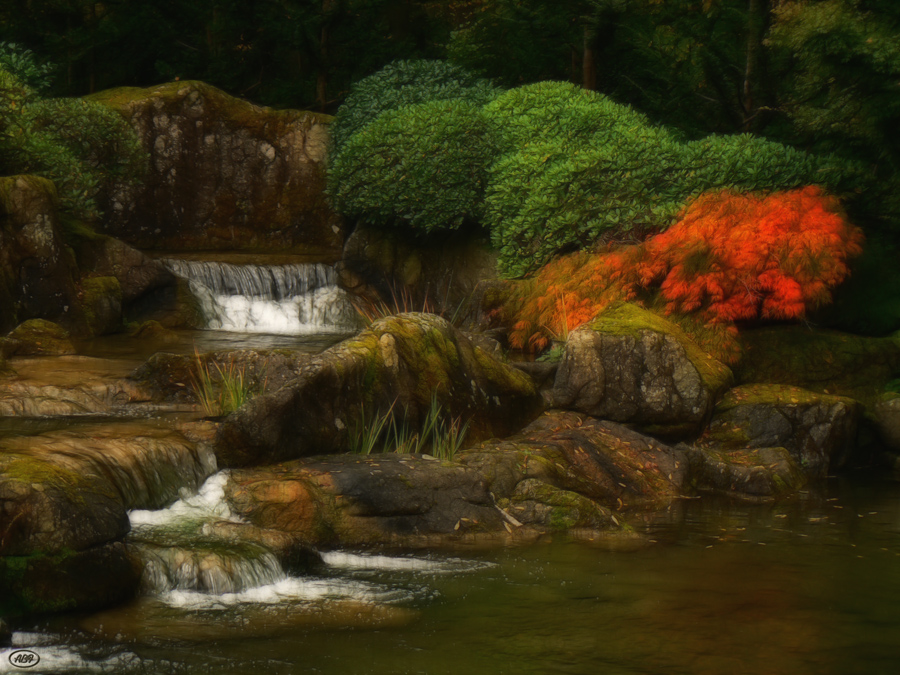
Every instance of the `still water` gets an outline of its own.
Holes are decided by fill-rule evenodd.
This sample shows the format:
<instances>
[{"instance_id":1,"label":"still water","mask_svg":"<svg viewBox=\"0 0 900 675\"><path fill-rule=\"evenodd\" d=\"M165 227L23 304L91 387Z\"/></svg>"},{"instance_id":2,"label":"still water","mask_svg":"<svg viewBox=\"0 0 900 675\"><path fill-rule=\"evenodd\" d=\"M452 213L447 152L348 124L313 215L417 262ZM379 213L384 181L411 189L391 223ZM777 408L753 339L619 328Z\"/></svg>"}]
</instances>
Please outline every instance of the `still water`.
<instances>
[{"instance_id":1,"label":"still water","mask_svg":"<svg viewBox=\"0 0 900 675\"><path fill-rule=\"evenodd\" d=\"M128 607L92 615L66 616L15 626L14 649L30 649L43 658L30 672L201 673L446 673L777 674L894 674L900 671L900 484L846 479L829 483L825 492L771 505L745 504L709 498L678 502L665 512L647 514L635 524L645 543L613 546L563 540L498 549L462 549L440 552L332 552L325 555L325 564L306 577L288 579L255 593L145 598ZM8 664L9 648L0 654L0 672L22 672Z\"/></svg>"}]
</instances>

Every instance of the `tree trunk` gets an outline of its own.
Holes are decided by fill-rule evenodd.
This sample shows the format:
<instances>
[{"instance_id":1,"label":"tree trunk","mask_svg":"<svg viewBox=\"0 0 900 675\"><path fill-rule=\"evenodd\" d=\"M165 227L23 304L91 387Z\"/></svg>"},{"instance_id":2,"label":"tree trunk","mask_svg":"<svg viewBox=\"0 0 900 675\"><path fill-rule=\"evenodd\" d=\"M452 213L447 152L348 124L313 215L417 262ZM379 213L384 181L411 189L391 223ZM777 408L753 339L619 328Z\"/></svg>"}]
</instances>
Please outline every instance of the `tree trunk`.
<instances>
[{"instance_id":1,"label":"tree trunk","mask_svg":"<svg viewBox=\"0 0 900 675\"><path fill-rule=\"evenodd\" d=\"M595 30L590 25L585 25L583 36L583 55L582 64L583 86L584 89L593 91L597 89L597 78L596 61L594 49L594 42L596 35Z\"/></svg>"}]
</instances>

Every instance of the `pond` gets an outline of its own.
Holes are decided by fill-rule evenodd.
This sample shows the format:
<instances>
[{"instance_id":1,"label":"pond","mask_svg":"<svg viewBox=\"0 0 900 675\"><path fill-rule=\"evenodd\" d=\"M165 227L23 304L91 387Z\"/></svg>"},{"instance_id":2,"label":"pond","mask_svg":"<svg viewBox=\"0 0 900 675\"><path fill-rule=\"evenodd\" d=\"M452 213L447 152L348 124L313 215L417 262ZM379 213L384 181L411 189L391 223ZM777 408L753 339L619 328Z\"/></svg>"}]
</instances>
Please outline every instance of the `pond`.
<instances>
[{"instance_id":1,"label":"pond","mask_svg":"<svg viewBox=\"0 0 900 675\"><path fill-rule=\"evenodd\" d=\"M806 494L778 504L748 504L709 497L678 501L664 511L642 514L634 528L641 534L616 545L558 540L518 547L424 552L330 552L314 574L253 591L217 596L185 593L143 598L127 607L90 615L67 615L15 625L14 648L2 650L0 672L21 672L7 662L13 649L30 649L43 659L31 672L202 673L523 673L710 674L893 674L900 663L900 484L847 479L830 481L822 494Z\"/></svg>"}]
</instances>

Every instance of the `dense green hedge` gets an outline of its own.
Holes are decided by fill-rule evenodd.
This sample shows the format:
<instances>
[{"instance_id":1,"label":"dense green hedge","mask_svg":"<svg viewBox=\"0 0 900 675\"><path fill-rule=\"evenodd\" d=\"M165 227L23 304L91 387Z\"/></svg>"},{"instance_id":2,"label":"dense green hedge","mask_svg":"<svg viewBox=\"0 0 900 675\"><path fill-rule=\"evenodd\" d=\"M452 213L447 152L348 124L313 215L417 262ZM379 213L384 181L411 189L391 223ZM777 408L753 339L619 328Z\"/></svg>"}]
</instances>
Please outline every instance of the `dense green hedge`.
<instances>
[{"instance_id":1,"label":"dense green hedge","mask_svg":"<svg viewBox=\"0 0 900 675\"><path fill-rule=\"evenodd\" d=\"M46 73L34 64L27 53L8 45L0 45L0 116L0 174L29 173L43 176L53 181L57 188L62 209L81 219L92 219L100 216L96 200L100 192L119 180L135 180L142 176L147 167L148 158L135 133L122 117L104 106L76 98L43 98L32 88L26 85L14 68L20 69L33 80Z\"/></svg>"},{"instance_id":2,"label":"dense green hedge","mask_svg":"<svg viewBox=\"0 0 900 675\"><path fill-rule=\"evenodd\" d=\"M336 116L331 128L332 155L340 154L349 138L363 129L382 113L430 101L462 99L481 106L501 92L489 82L461 68L442 61L418 60L394 62L376 73L354 84Z\"/></svg>"},{"instance_id":3,"label":"dense green hedge","mask_svg":"<svg viewBox=\"0 0 900 675\"><path fill-rule=\"evenodd\" d=\"M370 223L389 225L399 220L424 231L457 228L465 219L478 220L482 216L486 173L492 154L487 127L479 106L462 99L432 101L384 113L348 140L341 151L333 159L329 168L332 186L331 197L336 208L342 213Z\"/></svg>"},{"instance_id":4,"label":"dense green hedge","mask_svg":"<svg viewBox=\"0 0 900 675\"><path fill-rule=\"evenodd\" d=\"M464 219L477 219L487 226L500 253L500 269L506 275L519 276L537 268L558 252L590 247L599 242L668 227L693 196L714 189L783 190L816 183L836 192L848 190L848 167L752 135L712 136L688 143L627 106L568 83L544 82L488 95L475 78L449 66L406 62L394 65L360 84L348 101L351 110L339 113L329 184L336 208L345 215L387 226L400 222L427 230L458 227ZM418 79L426 71L435 77Z\"/></svg>"}]
</instances>

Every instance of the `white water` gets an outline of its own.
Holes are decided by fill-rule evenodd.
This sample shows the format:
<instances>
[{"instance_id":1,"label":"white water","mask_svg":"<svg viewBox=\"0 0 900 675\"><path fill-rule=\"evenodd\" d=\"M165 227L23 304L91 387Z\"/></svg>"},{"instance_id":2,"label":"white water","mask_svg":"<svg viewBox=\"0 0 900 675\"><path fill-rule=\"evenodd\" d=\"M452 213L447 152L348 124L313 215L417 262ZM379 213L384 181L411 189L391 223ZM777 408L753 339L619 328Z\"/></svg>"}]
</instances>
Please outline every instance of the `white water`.
<instances>
[{"instance_id":1,"label":"white water","mask_svg":"<svg viewBox=\"0 0 900 675\"><path fill-rule=\"evenodd\" d=\"M143 591L168 605L190 611L225 609L243 605L348 601L377 604L396 604L431 594L429 588L419 586L400 589L380 579L378 575L395 573L439 575L473 572L493 564L453 558L398 557L334 551L322 553L325 576L291 577L283 569L277 557L257 543L236 543L232 540L217 539L212 522L224 520L239 523L244 522L232 512L224 495L229 472L221 471L207 479L196 494L184 496L165 509L131 511L129 515L133 530L134 548L144 562Z\"/></svg>"},{"instance_id":2,"label":"white water","mask_svg":"<svg viewBox=\"0 0 900 675\"><path fill-rule=\"evenodd\" d=\"M332 267L322 264L246 265L165 259L163 263L176 275L189 281L191 288L201 305L208 329L238 332L301 335L350 332L356 327L357 317L348 294L337 285L337 276Z\"/></svg>"}]
</instances>

